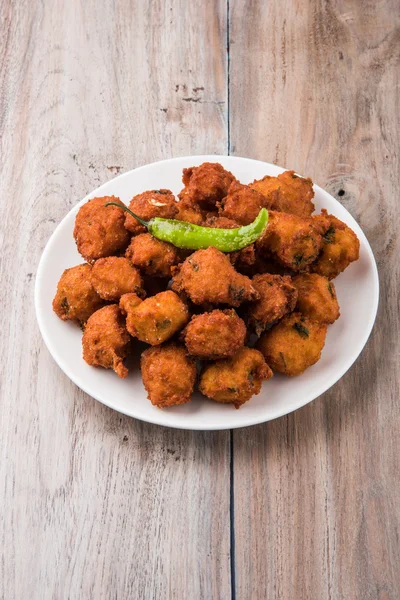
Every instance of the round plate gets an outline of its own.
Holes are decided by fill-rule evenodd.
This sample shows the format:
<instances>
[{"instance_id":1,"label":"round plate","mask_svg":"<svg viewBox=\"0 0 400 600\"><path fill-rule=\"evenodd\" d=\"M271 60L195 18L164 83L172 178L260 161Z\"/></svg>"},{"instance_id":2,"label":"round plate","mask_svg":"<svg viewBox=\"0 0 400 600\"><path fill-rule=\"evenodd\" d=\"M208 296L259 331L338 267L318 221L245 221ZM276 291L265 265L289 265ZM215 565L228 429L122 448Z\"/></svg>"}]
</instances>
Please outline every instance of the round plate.
<instances>
[{"instance_id":1,"label":"round plate","mask_svg":"<svg viewBox=\"0 0 400 600\"><path fill-rule=\"evenodd\" d=\"M35 291L35 305L38 322L44 340L55 361L70 379L85 392L106 405L127 415L149 422L171 427L196 430L216 430L243 427L268 421L287 414L303 406L322 394L343 376L360 354L371 332L377 311L379 291L379 283L376 265L369 243L357 223L342 205L323 189L314 184L316 212L323 207L353 228L360 241L360 258L335 280L341 315L338 321L329 327L325 346L320 361L301 375L293 378L276 375L263 385L261 392L238 410L229 405L218 404L196 393L189 404L160 410L151 404L144 389L137 364L126 380L119 379L113 371L90 367L82 360L81 331L71 323L61 321L52 310L52 302L62 270L83 262L77 251L73 236L74 221L79 207L90 198L114 194L127 204L133 196L148 189L169 188L176 194L182 189L181 177L183 168L206 162L219 162L242 182L247 183L267 175L276 176L285 170L277 166L254 160L236 157L207 155L171 159L146 165L119 176L96 189L73 208L57 227L45 248L38 268Z\"/></svg>"}]
</instances>

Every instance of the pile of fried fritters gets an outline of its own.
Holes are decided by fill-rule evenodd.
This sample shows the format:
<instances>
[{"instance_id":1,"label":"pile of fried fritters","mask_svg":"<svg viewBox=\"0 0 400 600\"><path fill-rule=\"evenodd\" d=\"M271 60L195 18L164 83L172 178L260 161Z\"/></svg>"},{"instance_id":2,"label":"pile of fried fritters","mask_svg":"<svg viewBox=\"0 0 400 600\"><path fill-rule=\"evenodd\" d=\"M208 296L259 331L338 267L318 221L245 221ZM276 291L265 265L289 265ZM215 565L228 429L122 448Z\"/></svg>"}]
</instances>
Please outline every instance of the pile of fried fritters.
<instances>
[{"instance_id":1,"label":"pile of fried fritters","mask_svg":"<svg viewBox=\"0 0 400 600\"><path fill-rule=\"evenodd\" d=\"M256 243L236 252L225 254L213 247L195 251L182 250L151 235L142 224L116 206L104 206L111 201L123 204L115 197L94 198L83 205L77 213L74 234L78 250L86 262L64 271L58 285L52 308L61 319L76 322L83 329L83 358L89 365L112 369L123 379L129 373L124 361L133 346L132 337L150 345L141 355L141 373L150 401L159 408L190 402L197 379L200 392L210 399L239 407L260 391L262 382L277 372L289 376L299 375L318 361L325 343L327 329L340 315L333 279L359 257L359 239L347 225L325 211L313 216L313 182L288 170L277 177L266 176L245 186L218 163L205 163L182 171L184 187L176 199L170 189L150 190L133 197L128 208L143 220L159 217L184 221L207 227L229 229L251 224L263 206L269 210L269 225Z\"/></svg>"}]
</instances>

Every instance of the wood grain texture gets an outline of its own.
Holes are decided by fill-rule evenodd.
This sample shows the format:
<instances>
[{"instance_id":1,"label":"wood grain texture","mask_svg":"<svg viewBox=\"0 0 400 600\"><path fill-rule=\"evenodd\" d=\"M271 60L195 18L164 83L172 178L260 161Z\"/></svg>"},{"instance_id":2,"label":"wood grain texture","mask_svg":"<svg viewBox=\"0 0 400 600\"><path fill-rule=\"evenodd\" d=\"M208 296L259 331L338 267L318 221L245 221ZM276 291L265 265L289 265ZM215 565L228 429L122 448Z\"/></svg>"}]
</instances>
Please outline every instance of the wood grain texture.
<instances>
[{"instance_id":1,"label":"wood grain texture","mask_svg":"<svg viewBox=\"0 0 400 600\"><path fill-rule=\"evenodd\" d=\"M400 515L399 356L399 211L400 175L398 151L400 143L399 102L400 74L400 6L395 0L379 2L309 0L305 2L252 2L244 20L241 0L230 0L230 135L233 153L274 162L307 175L338 198L362 225L377 258L381 287L380 308L373 334L357 363L330 392L296 413L262 426L234 432L234 478L236 562L236 597L242 600L274 599L341 600L394 600L399 598Z\"/></svg>"},{"instance_id":2,"label":"wood grain texture","mask_svg":"<svg viewBox=\"0 0 400 600\"><path fill-rule=\"evenodd\" d=\"M191 433L146 425L109 410L79 391L60 371L43 344L36 324L33 302L35 272L41 252L58 222L81 197L116 174L157 159L204 152L225 153L227 145L226 32L226 5L222 1L190 3L180 0L147 2L131 1L112 3L105 0L36 3L5 0L0 3L0 128L1 268L0 539L0 598L5 600L90 599L230 598L229 507L229 433Z\"/></svg>"}]
</instances>

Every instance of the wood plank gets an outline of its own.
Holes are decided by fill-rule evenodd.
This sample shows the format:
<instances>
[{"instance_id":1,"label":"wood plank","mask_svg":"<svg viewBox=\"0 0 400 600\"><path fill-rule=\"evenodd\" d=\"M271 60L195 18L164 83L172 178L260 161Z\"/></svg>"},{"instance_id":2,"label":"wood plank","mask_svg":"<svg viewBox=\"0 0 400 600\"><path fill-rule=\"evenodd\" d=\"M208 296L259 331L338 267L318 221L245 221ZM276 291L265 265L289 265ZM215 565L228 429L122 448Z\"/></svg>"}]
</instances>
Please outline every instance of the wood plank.
<instances>
[{"instance_id":1,"label":"wood plank","mask_svg":"<svg viewBox=\"0 0 400 600\"><path fill-rule=\"evenodd\" d=\"M371 243L378 262L381 285L381 302L377 322L367 347L349 373L326 395L294 414L269 424L234 432L234 477L237 599L278 599L337 600L345 598L364 600L398 598L400 589L400 575L398 567L400 518L398 389L399 321L398 291L400 284L398 253L399 143L399 96L400 12L398 2L318 2L253 2L244 19L241 0L230 0L230 134L233 153L273 162L310 176L337 197L359 221Z\"/></svg>"},{"instance_id":2,"label":"wood plank","mask_svg":"<svg viewBox=\"0 0 400 600\"><path fill-rule=\"evenodd\" d=\"M227 145L226 110L226 6L224 1L191 3L181 0L148 3L136 1L115 3L99 0L39 3L4 0L0 6L0 154L2 214L1 263L1 344L0 462L0 597L8 600L27 598L54 599L191 598L229 598L230 592L229 517L229 432L193 433L147 425L115 413L80 392L60 371L43 345L36 323L33 304L34 279L39 257L56 224L81 197L114 175L153 160L201 152L225 153Z\"/></svg>"}]
</instances>

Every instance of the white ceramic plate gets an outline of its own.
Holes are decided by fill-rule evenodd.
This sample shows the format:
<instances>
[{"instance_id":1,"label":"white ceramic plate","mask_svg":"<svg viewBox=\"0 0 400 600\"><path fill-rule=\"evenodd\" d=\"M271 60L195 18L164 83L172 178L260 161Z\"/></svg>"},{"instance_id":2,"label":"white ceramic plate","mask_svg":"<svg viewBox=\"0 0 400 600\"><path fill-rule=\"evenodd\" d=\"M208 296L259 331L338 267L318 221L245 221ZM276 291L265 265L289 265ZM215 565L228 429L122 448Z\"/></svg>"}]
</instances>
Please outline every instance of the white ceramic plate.
<instances>
[{"instance_id":1,"label":"white ceramic plate","mask_svg":"<svg viewBox=\"0 0 400 600\"><path fill-rule=\"evenodd\" d=\"M58 281L64 269L83 262L77 251L73 237L74 220L79 207L90 198L108 195L116 195L127 204L134 195L148 189L168 188L177 194L180 190L182 169L205 161L219 162L245 184L268 174L275 176L285 170L273 165L245 158L208 155L171 159L143 166L120 176L99 187L75 206L59 224L46 246L38 268L35 291L36 314L43 338L54 359L69 378L84 391L109 407L141 420L172 427L196 430L216 430L242 427L269 421L298 409L322 394L343 376L360 354L371 332L378 307L379 283L375 261L367 239L354 219L340 203L318 186L314 186L316 211L325 208L350 226L356 233L360 241L360 258L334 281L342 315L338 321L329 328L325 347L320 361L300 376L293 378L276 375L263 385L262 391L238 410L229 405L222 405L196 394L188 405L160 410L148 401L138 369L131 371L127 379L121 380L111 371L88 366L82 359L81 342L82 332L73 324L61 321L52 310L52 302Z\"/></svg>"}]
</instances>

